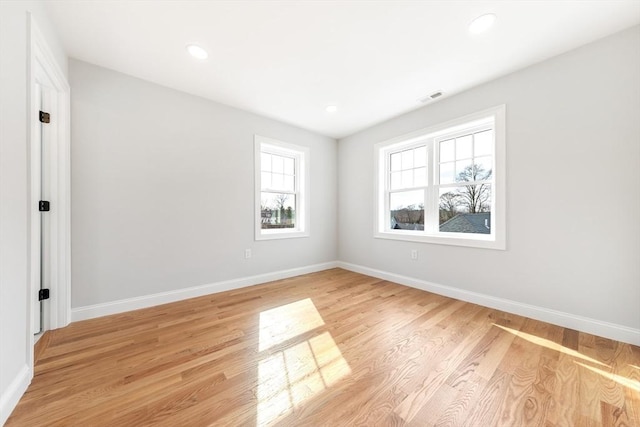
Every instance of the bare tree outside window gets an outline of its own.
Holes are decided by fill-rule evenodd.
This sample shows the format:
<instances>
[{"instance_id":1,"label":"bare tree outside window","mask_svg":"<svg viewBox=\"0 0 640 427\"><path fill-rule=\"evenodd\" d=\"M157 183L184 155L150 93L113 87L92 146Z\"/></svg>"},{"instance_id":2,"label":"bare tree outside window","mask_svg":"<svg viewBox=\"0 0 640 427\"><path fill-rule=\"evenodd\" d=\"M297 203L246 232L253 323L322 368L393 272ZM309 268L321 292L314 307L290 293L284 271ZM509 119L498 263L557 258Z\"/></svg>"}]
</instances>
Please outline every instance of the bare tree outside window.
<instances>
[{"instance_id":1,"label":"bare tree outside window","mask_svg":"<svg viewBox=\"0 0 640 427\"><path fill-rule=\"evenodd\" d=\"M492 190L491 186L492 170L486 169L480 165L475 163L464 168L456 177L457 187L445 187L440 189L439 208L439 227L441 232L452 232L482 234L488 234L491 230L491 200Z\"/></svg>"},{"instance_id":2,"label":"bare tree outside window","mask_svg":"<svg viewBox=\"0 0 640 427\"><path fill-rule=\"evenodd\" d=\"M295 228L295 195L284 193L276 193L262 192L261 211L261 228L265 229L282 228Z\"/></svg>"},{"instance_id":3,"label":"bare tree outside window","mask_svg":"<svg viewBox=\"0 0 640 427\"><path fill-rule=\"evenodd\" d=\"M458 211L458 207L460 204L460 196L457 192L453 191L448 191L440 196L439 208L440 224L445 222L457 215Z\"/></svg>"},{"instance_id":4,"label":"bare tree outside window","mask_svg":"<svg viewBox=\"0 0 640 427\"><path fill-rule=\"evenodd\" d=\"M475 213L490 212L490 206L491 188L489 183L482 183L480 184L473 184L465 185L463 191L458 193L458 205L464 207L467 213ZM470 182L485 181L490 179L492 175L492 169L486 170L481 166L476 164L467 167L457 175L457 182Z\"/></svg>"}]
</instances>

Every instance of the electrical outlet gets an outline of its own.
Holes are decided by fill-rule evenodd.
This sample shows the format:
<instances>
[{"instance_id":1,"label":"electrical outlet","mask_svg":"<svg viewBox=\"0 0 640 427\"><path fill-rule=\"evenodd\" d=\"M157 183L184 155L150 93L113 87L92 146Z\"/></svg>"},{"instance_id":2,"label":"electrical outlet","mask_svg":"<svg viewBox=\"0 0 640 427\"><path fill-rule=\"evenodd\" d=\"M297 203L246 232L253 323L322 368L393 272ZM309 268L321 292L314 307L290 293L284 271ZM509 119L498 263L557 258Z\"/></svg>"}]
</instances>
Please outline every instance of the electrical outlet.
<instances>
[{"instance_id":1,"label":"electrical outlet","mask_svg":"<svg viewBox=\"0 0 640 427\"><path fill-rule=\"evenodd\" d=\"M417 260L418 258L418 250L411 250L411 259L413 260Z\"/></svg>"},{"instance_id":2,"label":"electrical outlet","mask_svg":"<svg viewBox=\"0 0 640 427\"><path fill-rule=\"evenodd\" d=\"M244 254L245 259L250 259L252 257L252 253L251 249L245 249Z\"/></svg>"}]
</instances>

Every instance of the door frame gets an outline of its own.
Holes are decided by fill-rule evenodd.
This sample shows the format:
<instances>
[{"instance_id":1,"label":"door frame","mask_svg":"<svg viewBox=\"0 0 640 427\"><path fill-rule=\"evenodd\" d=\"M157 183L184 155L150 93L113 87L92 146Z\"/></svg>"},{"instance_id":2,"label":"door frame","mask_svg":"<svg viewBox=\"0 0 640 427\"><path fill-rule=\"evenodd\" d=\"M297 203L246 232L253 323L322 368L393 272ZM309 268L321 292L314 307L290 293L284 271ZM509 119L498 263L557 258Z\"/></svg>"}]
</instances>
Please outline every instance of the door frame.
<instances>
[{"instance_id":1,"label":"door frame","mask_svg":"<svg viewBox=\"0 0 640 427\"><path fill-rule=\"evenodd\" d=\"M39 110L40 101L36 99L36 84L47 87L51 94L49 106L51 118L47 134L50 146L48 162L50 166L46 178L49 183L51 210L45 214L49 216L50 268L49 287L51 295L43 313L44 331L60 328L69 325L71 317L70 212L70 88L65 76L50 49L33 16L29 13L28 18L29 49L27 73L28 83L28 126L29 134L28 161L29 194L28 239L29 247L28 268L30 288L28 294L27 309L28 323L28 353L30 357L30 366L33 366L33 347L36 340L33 331L34 288L39 287L40 273L40 213L38 207L40 196L40 149L37 136L40 131Z\"/></svg>"}]
</instances>

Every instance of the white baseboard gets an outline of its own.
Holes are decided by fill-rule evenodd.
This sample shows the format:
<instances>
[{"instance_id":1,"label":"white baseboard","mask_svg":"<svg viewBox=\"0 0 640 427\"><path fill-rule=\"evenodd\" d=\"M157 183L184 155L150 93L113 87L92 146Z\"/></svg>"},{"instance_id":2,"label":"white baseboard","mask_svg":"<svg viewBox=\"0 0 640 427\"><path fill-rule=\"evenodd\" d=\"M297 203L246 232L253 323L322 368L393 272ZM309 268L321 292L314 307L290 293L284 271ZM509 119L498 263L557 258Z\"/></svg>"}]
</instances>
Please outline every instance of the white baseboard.
<instances>
[{"instance_id":1,"label":"white baseboard","mask_svg":"<svg viewBox=\"0 0 640 427\"><path fill-rule=\"evenodd\" d=\"M140 309L206 295L240 288L282 279L329 269L337 267L338 263L335 261L285 270L202 285L171 291L137 297L105 303L75 308L71 309L72 321L78 321Z\"/></svg>"},{"instance_id":2,"label":"white baseboard","mask_svg":"<svg viewBox=\"0 0 640 427\"><path fill-rule=\"evenodd\" d=\"M426 281L363 266L339 261L335 261L224 281L177 290L72 309L72 321L84 320L158 305L278 280L337 267L401 284L434 293L519 315L631 344L640 345L640 330L621 325L501 298Z\"/></svg>"},{"instance_id":3,"label":"white baseboard","mask_svg":"<svg viewBox=\"0 0 640 427\"><path fill-rule=\"evenodd\" d=\"M30 383L32 377L32 373L26 363L20 370L0 397L0 426L4 425L21 398L26 391Z\"/></svg>"},{"instance_id":4,"label":"white baseboard","mask_svg":"<svg viewBox=\"0 0 640 427\"><path fill-rule=\"evenodd\" d=\"M437 294L523 316L600 336L635 345L640 345L640 330L621 325L611 323L550 309L492 296L469 291L383 271L367 267L339 261L336 266L344 269L405 285Z\"/></svg>"}]
</instances>

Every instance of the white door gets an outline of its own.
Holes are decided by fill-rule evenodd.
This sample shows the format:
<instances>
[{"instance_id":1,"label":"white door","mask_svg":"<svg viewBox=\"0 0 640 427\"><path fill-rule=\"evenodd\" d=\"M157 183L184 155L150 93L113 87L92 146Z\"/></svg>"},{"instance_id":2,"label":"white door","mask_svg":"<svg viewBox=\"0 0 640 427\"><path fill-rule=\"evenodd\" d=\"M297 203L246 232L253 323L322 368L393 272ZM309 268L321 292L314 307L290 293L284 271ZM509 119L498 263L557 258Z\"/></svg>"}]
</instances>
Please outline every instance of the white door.
<instances>
[{"instance_id":1,"label":"white door","mask_svg":"<svg viewBox=\"0 0 640 427\"><path fill-rule=\"evenodd\" d=\"M34 182L34 195L37 200L33 201L33 208L39 211L39 218L34 221L32 232L38 243L34 249L38 254L37 261L32 267L35 279L32 283L32 301L33 305L32 314L32 332L36 334L44 331L46 327L44 320L47 301L41 291L49 289L50 273L50 265L49 240L51 223L49 214L52 204L50 198L50 184L46 178L50 176L51 160L51 118L47 113L51 104L54 94L52 90L36 82L34 94L38 115L34 120L38 128L35 133L35 169L32 175Z\"/></svg>"},{"instance_id":2,"label":"white door","mask_svg":"<svg viewBox=\"0 0 640 427\"><path fill-rule=\"evenodd\" d=\"M69 136L70 90L65 75L54 60L55 56L49 48L46 39L39 30L36 22L30 16L29 20L30 36L29 81L30 93L29 108L30 112L29 129L29 193L30 201L29 218L29 287L31 300L27 302L31 324L29 331L34 334L66 326L70 323L70 144ZM39 302L38 294L42 287L50 290L50 299ZM41 200L50 201L50 212L40 212L39 205ZM50 114L50 123L40 123L40 110ZM31 334L31 343L36 341Z\"/></svg>"}]
</instances>

